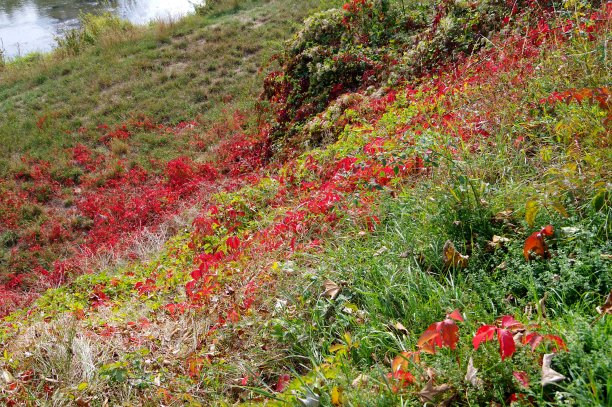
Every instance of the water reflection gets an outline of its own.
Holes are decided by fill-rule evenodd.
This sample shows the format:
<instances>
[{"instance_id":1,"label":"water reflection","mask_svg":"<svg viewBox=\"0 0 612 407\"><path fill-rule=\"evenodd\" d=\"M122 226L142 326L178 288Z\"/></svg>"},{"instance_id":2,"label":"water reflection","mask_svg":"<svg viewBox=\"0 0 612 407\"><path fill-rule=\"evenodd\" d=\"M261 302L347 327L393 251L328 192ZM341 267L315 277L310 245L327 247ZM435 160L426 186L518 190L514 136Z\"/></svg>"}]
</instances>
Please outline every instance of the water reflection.
<instances>
[{"instance_id":1,"label":"water reflection","mask_svg":"<svg viewBox=\"0 0 612 407\"><path fill-rule=\"evenodd\" d=\"M54 38L66 29L73 28L78 25L78 17L81 12L90 13L99 13L105 11L111 11L123 18L137 24L143 24L158 18L181 16L193 10L193 4L202 1L186 0L104 0L100 1L90 0L0 0L0 48L6 57L12 57L36 51L49 51L55 44Z\"/></svg>"}]
</instances>

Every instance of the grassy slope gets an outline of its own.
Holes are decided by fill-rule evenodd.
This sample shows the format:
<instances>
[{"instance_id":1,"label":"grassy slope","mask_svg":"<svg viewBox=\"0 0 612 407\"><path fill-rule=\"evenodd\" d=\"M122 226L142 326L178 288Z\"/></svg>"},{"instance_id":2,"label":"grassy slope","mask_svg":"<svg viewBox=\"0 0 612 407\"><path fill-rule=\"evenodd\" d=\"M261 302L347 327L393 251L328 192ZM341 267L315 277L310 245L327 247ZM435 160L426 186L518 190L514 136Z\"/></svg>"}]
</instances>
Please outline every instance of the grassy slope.
<instances>
[{"instance_id":1,"label":"grassy slope","mask_svg":"<svg viewBox=\"0 0 612 407\"><path fill-rule=\"evenodd\" d=\"M198 119L207 124L217 121L230 111L252 107L260 88L262 78L258 73L307 13L321 3L317 1L288 2L244 1L235 6L223 3L207 17L192 16L180 21L156 24L148 28L131 28L124 32L101 35L96 45L90 46L75 57L65 57L62 52L31 62L27 59L13 63L0 71L0 113L3 118L0 124L0 174L5 175L12 165L19 165L19 158L24 154L44 160L63 155L63 151L79 142L92 146L96 143L86 137L66 137L63 132L104 124L113 125L135 117L146 116L158 123L171 124ZM145 155L167 159L189 149L185 139L169 139L162 146L145 140L133 147L133 157L146 165ZM42 131L38 131L36 124L41 117L47 117Z\"/></svg>"},{"instance_id":2,"label":"grassy slope","mask_svg":"<svg viewBox=\"0 0 612 407\"><path fill-rule=\"evenodd\" d=\"M310 151L280 168L254 175L252 185L213 196L198 225L215 220L210 230L177 235L153 261L83 276L68 286L47 292L29 312L17 313L5 319L3 370L15 377L12 397L33 402L36 397L67 405L74 398L97 406L107 399L113 403L219 404L250 400L249 405L277 398L298 405L297 397L326 405L421 405L419 392L431 378L434 386L449 384L450 388L433 396L434 401L478 405L492 401L506 404L511 394L522 393L536 404L608 405L610 398L610 318L596 313L611 285L610 264L609 138L609 107L588 101L548 104L541 99L568 89L606 87L610 83L608 59L600 50L609 26L592 41L578 29L570 40L551 35L532 53L525 44L514 49L508 35L490 38L495 46L465 62L458 76L427 77L411 91L396 85L397 96L388 99L389 91L362 94L339 118L334 105L319 118L340 123L338 142ZM570 350L556 356L553 368L569 378L558 384L540 387L540 357L555 348L545 341L535 353L520 345L515 356L501 362L496 342L474 351L470 340L482 322L491 324L501 315L512 315L524 324L537 322L540 333L561 335ZM414 351L421 332L456 308L463 312L457 350L443 349L404 365L416 384L404 386L389 377L391 360L401 351ZM525 261L522 254L524 238L547 223L555 225L550 260ZM209 291L203 302L188 298L184 288L204 262L215 275L200 288ZM440 254L447 238L470 257L467 268L444 269ZM464 378L471 357L484 384L475 386ZM523 371L530 380L530 389L522 389L512 372ZM272 394L287 374L293 378L288 392ZM482 119L489 136L481 140L474 117ZM325 291L332 281L339 285L339 295L332 299ZM412 158L425 153L429 158L421 171ZM532 221L526 213L527 201L540 208ZM221 261L199 258L200 253L224 253ZM489 244L495 235L511 239L495 248ZM9 386L0 395L10 401ZM238 246L227 239L239 235Z\"/></svg>"},{"instance_id":3,"label":"grassy slope","mask_svg":"<svg viewBox=\"0 0 612 407\"><path fill-rule=\"evenodd\" d=\"M100 31L92 44L79 45L78 54L72 56L65 47L48 56L34 56L13 62L0 71L0 146L0 188L3 196L0 201L0 286L16 276L25 290L32 289L38 279L25 276L39 267L51 270L55 262L81 257L83 245L93 238L97 214L87 215L78 206L85 196L102 196L111 178L117 180L136 167L145 170L140 193L145 194L144 185L157 179L163 189L165 164L178 157L190 157L200 163L219 158L214 147L228 132L237 131L239 126L228 125L228 115L252 109L256 103L263 74L259 72L306 15L330 2L313 1L299 2L242 1L238 3L221 1L204 16L192 16L177 22L163 22L147 27L126 27L113 20L97 22L111 31ZM135 223L135 231L167 221L159 213L143 222L142 203L134 202L140 217ZM117 188L114 192L107 191L106 203L114 206L120 194L127 203L129 191L137 198L139 190L128 191ZM91 159L86 166L76 161L73 148L79 146ZM131 134L127 138L103 137L118 128L127 128ZM62 236L48 240L43 230L53 224ZM158 199L157 206L164 206L174 198L168 196ZM124 230L113 234L121 239L130 234ZM109 240L104 238L92 246L103 247ZM256 119L249 117L244 127L252 126ZM134 127L135 122L146 123L146 127ZM116 224L130 223L124 218ZM172 216L182 211L176 207ZM188 128L180 127L184 120ZM145 201L154 201L150 195ZM101 207L93 212L102 213Z\"/></svg>"}]
</instances>

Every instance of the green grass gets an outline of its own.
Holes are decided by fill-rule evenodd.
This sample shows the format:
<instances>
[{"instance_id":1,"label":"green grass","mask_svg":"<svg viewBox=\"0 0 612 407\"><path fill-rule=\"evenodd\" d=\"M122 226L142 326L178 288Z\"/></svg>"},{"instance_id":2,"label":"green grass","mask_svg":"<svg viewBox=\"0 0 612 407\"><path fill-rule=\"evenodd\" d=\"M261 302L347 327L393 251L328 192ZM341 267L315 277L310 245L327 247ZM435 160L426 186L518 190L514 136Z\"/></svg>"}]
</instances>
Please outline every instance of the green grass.
<instances>
[{"instance_id":1,"label":"green grass","mask_svg":"<svg viewBox=\"0 0 612 407\"><path fill-rule=\"evenodd\" d=\"M296 372L317 368L324 373L306 375L294 381L294 388L305 395L307 387L321 395L322 405L329 405L332 388L344 388L345 405L411 405L420 403L414 392L401 396L392 392L385 376L390 368L390 362L399 352L415 350L418 337L433 322L443 320L445 315L456 308L466 315L466 323L460 323L460 340L457 352L446 349L434 356L422 355L423 364L413 366L412 374L426 376L425 364L436 372L436 384L451 383L456 403L478 406L490 400L505 403L511 389L522 391L512 379L512 371L528 371L534 388L532 395L539 405L553 404L556 396L580 405L606 405L608 400L612 324L608 318L599 319L595 310L612 283L609 264L602 256L610 250L609 241L595 238L599 226L593 222L594 212L584 218L554 219L555 226L579 228L577 235L558 234L553 241L555 255L551 261L526 263L521 255L525 234L510 232L504 225L489 223L495 212L491 207L483 211L485 229L464 215L445 187L433 182L426 182L394 199L388 198L380 202L380 213L385 219L374 234L360 237L357 230L350 230L329 243L326 250L316 257L303 260L306 266L316 265L314 270L294 281L283 297L293 311L276 321L273 331L280 342L290 347ZM536 392L539 372L531 367L533 357L530 351L522 350L510 361L500 362L496 343L476 352L472 350L471 338L481 323L493 323L499 316L516 315L521 321L539 323L545 332L561 335L568 343L569 351L555 358L555 369L573 379L571 383L540 393ZM468 269L443 271L441 264L442 247L446 238L463 243L463 232L458 224L470 224L475 241ZM463 380L470 356L477 368L487 366L479 375L485 382L484 390L476 390ZM494 233L512 238L506 249L486 253L485 246ZM342 287L341 294L334 301L322 294L325 280L334 281ZM346 332L357 345L343 354L333 350L332 345L346 344ZM356 389L351 383L360 375L368 376L368 384ZM484 194L486 200L503 199L503 191ZM545 297L545 314L538 313L538 304ZM542 222L553 220L543 216ZM405 328L397 329L398 321Z\"/></svg>"},{"instance_id":2,"label":"green grass","mask_svg":"<svg viewBox=\"0 0 612 407\"><path fill-rule=\"evenodd\" d=\"M246 110L253 107L261 88L262 74L259 69L265 67L273 54L281 50L283 42L295 31L305 17L325 3L319 0L297 1L260 0L235 2L223 1L205 15L193 15L178 21L160 22L147 27L132 27L124 31L106 33L91 44L82 46L76 56L65 47L48 56L37 55L11 63L0 69L0 133L0 175L4 176L24 155L50 161L65 149L79 142L96 145L91 135L73 133L66 136L66 131L74 132L83 126L90 128L104 123L110 126L141 116L149 117L156 123L175 124L181 121L197 120L206 126L221 121L235 110ZM143 139L136 141L130 156L144 164L148 164L144 156L171 158L190 151L185 138L173 137L160 144ZM47 117L41 130L37 128L36 122L43 116Z\"/></svg>"}]
</instances>

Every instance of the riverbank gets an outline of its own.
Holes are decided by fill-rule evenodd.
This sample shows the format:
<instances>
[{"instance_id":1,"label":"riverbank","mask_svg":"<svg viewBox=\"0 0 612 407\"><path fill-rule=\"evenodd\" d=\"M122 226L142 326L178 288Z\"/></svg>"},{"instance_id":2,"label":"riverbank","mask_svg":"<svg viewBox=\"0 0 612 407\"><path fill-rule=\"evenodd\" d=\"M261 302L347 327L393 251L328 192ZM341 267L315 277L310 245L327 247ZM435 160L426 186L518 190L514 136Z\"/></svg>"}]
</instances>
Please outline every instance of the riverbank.
<instances>
[{"instance_id":1,"label":"riverbank","mask_svg":"<svg viewBox=\"0 0 612 407\"><path fill-rule=\"evenodd\" d=\"M140 228L125 222L120 229L97 233L96 225L104 214L101 208L113 206L113 191L107 190L107 201L85 211L82 205L89 195L102 193L109 181L116 180L138 167L141 181L164 183L168 163L180 158L199 168L215 157L214 146L228 134L237 131L240 113L254 109L264 75L261 71L306 16L321 5L318 1L280 4L258 1L235 2L227 1L178 21L163 21L147 27L135 27L112 16L88 17L82 29L67 39L51 54L34 56L13 62L0 70L0 178L2 224L0 256L0 275L3 283L18 290L38 290L38 270L52 270L82 252L99 255L97 246L116 258L116 233L126 238ZM171 205L151 207L147 220L132 219L141 227L155 228L180 211L173 197ZM227 125L227 115L236 117L235 128ZM89 266L78 266L72 274L84 272ZM129 193L115 184L115 193ZM136 200L133 205L143 211Z\"/></svg>"}]
</instances>

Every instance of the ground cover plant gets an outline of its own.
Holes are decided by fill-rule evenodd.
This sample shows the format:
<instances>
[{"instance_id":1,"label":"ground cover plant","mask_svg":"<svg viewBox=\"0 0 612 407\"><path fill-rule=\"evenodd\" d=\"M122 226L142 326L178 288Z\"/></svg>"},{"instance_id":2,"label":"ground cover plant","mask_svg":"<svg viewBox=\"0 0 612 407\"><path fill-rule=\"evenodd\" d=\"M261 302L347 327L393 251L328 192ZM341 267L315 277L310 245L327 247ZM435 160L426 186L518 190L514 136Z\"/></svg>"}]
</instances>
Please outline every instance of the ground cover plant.
<instances>
[{"instance_id":1,"label":"ground cover plant","mask_svg":"<svg viewBox=\"0 0 612 407\"><path fill-rule=\"evenodd\" d=\"M610 69L606 46L612 10L610 2L421 2L352 0L308 19L263 80L263 93L253 109L229 114L222 123L205 129L189 121L171 125L140 118L84 130L83 137L119 150L133 137L170 135L205 145L206 152L149 163L160 177L149 179L143 166L109 159L84 143L71 149L72 159L86 171L76 207L85 214L82 249L124 255L127 260L66 278L68 262L31 272L50 286L33 304L4 316L0 336L3 347L1 400L7 404L103 405L107 404L196 405L510 405L608 405L610 401L610 214ZM5 188L5 202L28 201L56 194L50 170L34 160L19 180L30 189ZM140 255L129 233L163 223L185 208L194 208L193 223L170 228L155 254ZM34 242L44 250L62 240L62 226L32 227L44 240ZM201 10L219 16L231 15L241 3L221 3L221 9ZM6 299L26 301L8 286ZM12 233L3 238L14 248L19 237ZM10 277L25 281L27 271ZM7 223L18 215L5 211ZM26 212L35 220L41 209Z\"/></svg>"}]
</instances>

